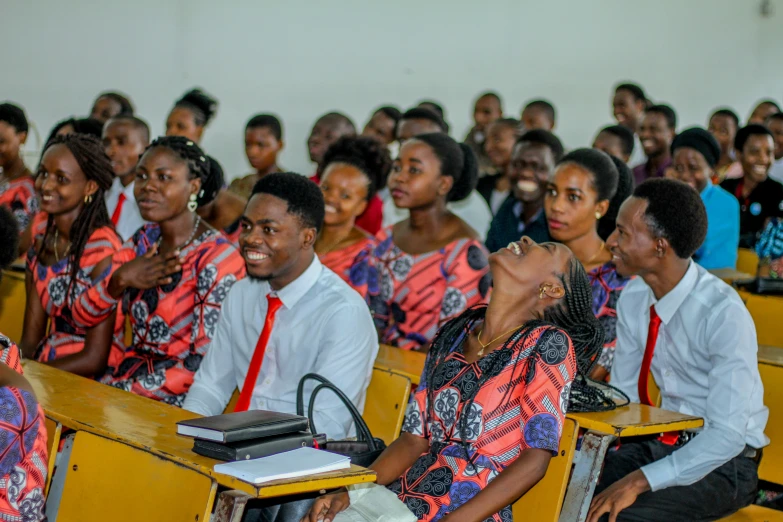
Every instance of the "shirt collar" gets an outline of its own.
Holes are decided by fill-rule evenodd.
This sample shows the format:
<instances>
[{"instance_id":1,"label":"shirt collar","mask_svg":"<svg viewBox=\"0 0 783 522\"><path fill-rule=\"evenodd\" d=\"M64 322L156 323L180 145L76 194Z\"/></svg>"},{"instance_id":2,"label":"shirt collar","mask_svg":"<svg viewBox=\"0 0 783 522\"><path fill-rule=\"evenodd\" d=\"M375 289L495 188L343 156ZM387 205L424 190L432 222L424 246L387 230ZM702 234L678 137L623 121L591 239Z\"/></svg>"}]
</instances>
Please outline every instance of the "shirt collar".
<instances>
[{"instance_id":1,"label":"shirt collar","mask_svg":"<svg viewBox=\"0 0 783 522\"><path fill-rule=\"evenodd\" d=\"M112 190L117 193L121 193L125 195L127 199L135 197L134 192L135 180L130 183L127 187L124 187L119 177L115 177L112 182Z\"/></svg>"},{"instance_id":2,"label":"shirt collar","mask_svg":"<svg viewBox=\"0 0 783 522\"><path fill-rule=\"evenodd\" d=\"M522 220L522 213L524 205L522 201L517 200L514 204L512 209L517 219ZM540 220L544 215L544 211L543 206L532 218L523 224L527 226L536 221Z\"/></svg>"},{"instance_id":3,"label":"shirt collar","mask_svg":"<svg viewBox=\"0 0 783 522\"><path fill-rule=\"evenodd\" d=\"M322 273L323 267L316 255L313 255L313 260L307 269L296 279L278 291L276 293L287 309L292 309L299 301L315 284ZM267 294L275 294L267 282Z\"/></svg>"},{"instance_id":4,"label":"shirt collar","mask_svg":"<svg viewBox=\"0 0 783 522\"><path fill-rule=\"evenodd\" d=\"M707 179L707 184L700 194L702 199L703 200L704 200L708 199L713 192L714 192L715 186L710 179Z\"/></svg>"},{"instance_id":5,"label":"shirt collar","mask_svg":"<svg viewBox=\"0 0 783 522\"><path fill-rule=\"evenodd\" d=\"M696 284L698 276L698 270L696 262L690 261L688 269L678 284L669 292L656 302L651 289L650 292L656 312L664 324L667 324L675 314L686 298L692 291Z\"/></svg>"}]
</instances>

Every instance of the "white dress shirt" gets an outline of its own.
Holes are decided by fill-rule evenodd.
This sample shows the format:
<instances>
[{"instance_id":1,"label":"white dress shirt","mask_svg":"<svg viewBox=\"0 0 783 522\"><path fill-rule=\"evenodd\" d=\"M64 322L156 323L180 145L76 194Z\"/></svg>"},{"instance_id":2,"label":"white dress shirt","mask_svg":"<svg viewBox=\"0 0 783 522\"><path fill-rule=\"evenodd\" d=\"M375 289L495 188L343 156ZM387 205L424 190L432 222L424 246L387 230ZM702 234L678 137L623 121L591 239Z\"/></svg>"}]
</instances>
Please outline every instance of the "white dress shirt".
<instances>
[{"instance_id":1,"label":"white dress shirt","mask_svg":"<svg viewBox=\"0 0 783 522\"><path fill-rule=\"evenodd\" d=\"M141 216L134 194L135 181L130 183L127 187L124 188L119 178L115 177L111 187L105 194L105 199L109 217L111 218L117 206L119 200L120 194L124 194L126 199L123 206L118 222L115 227L117 232L121 237L123 241L127 241L140 228L147 223Z\"/></svg>"},{"instance_id":2,"label":"white dress shirt","mask_svg":"<svg viewBox=\"0 0 783 522\"><path fill-rule=\"evenodd\" d=\"M654 304L661 323L650 370L662 393L662 408L704 418L705 426L698 435L667 457L641 468L653 491L692 484L741 453L746 445L760 449L770 442L764 433L769 411L763 404L763 388L758 369L756 332L752 318L735 290L692 261L687 271L676 287L657 302L649 286L639 276L631 281L622 292L617 305L618 320L615 359L611 374L611 384L625 392L633 402L639 402L638 380L646 343L650 317L650 306Z\"/></svg>"},{"instance_id":3,"label":"white dress shirt","mask_svg":"<svg viewBox=\"0 0 783 522\"><path fill-rule=\"evenodd\" d=\"M775 160L769 172L768 176L778 182L783 183L783 158Z\"/></svg>"},{"instance_id":4,"label":"white dress shirt","mask_svg":"<svg viewBox=\"0 0 783 522\"><path fill-rule=\"evenodd\" d=\"M485 199L474 189L467 198L458 202L448 202L447 208L473 228L478 233L480 241L484 242L492 220L492 213ZM383 201L383 227L385 228L409 217L409 213L408 209L397 208L394 202L393 198L389 197Z\"/></svg>"},{"instance_id":5,"label":"white dress shirt","mask_svg":"<svg viewBox=\"0 0 783 522\"><path fill-rule=\"evenodd\" d=\"M378 349L377 334L367 305L361 296L314 256L312 263L301 276L276 293L284 305L278 310L250 403L250 408L290 413L296 413L296 390L301 377L308 373L316 373L328 379L345 393L359 409L363 410L366 391ZM216 333L185 400L182 408L207 416L222 414L235 388L242 388L267 312L267 295L272 291L269 283L248 277L234 284L224 302ZM349 412L332 392L326 390L318 394L314 410L314 422L319 433L326 433L330 439L343 439L352 431L352 422ZM304 390L305 415L311 392L318 383L310 380Z\"/></svg>"},{"instance_id":6,"label":"white dress shirt","mask_svg":"<svg viewBox=\"0 0 783 522\"><path fill-rule=\"evenodd\" d=\"M633 169L635 167L647 163L647 158L640 140L639 136L635 132L634 137L634 147L630 158L628 164L629 168Z\"/></svg>"}]
</instances>

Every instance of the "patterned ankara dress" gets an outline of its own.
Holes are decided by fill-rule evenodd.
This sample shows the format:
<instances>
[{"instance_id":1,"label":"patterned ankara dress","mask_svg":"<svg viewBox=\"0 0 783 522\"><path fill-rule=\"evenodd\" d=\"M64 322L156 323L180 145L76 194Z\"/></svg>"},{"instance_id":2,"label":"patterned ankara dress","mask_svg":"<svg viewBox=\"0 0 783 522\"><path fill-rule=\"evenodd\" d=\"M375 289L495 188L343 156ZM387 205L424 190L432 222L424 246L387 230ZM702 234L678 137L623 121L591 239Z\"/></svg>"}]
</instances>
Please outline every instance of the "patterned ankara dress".
<instances>
[{"instance_id":1,"label":"patterned ankara dress","mask_svg":"<svg viewBox=\"0 0 783 522\"><path fill-rule=\"evenodd\" d=\"M372 253L377 245L375 237L368 237L340 250L335 250L319 256L321 263L334 272L350 286L366 298L368 289L367 282L368 274Z\"/></svg>"},{"instance_id":2,"label":"patterned ankara dress","mask_svg":"<svg viewBox=\"0 0 783 522\"><path fill-rule=\"evenodd\" d=\"M617 319L616 306L621 292L631 279L623 277L617 273L615 265L610 261L603 265L592 270L588 274L592 291L592 311L601 324L605 332L605 343L596 363L610 372L613 363L616 340L616 329Z\"/></svg>"},{"instance_id":3,"label":"patterned ankara dress","mask_svg":"<svg viewBox=\"0 0 783 522\"><path fill-rule=\"evenodd\" d=\"M123 359L115 370L104 375L101 382L150 398L178 406L182 403L215 332L220 315L220 308L232 285L246 274L244 262L237 249L220 233L209 229L182 250L182 271L174 275L172 283L147 290L127 289L122 299L122 310L130 318L134 343L125 351ZM134 234L114 257L113 270L145 253L161 238L158 224L147 224ZM90 300L85 306L108 314L118 303L105 291L111 277L107 277L85 297Z\"/></svg>"},{"instance_id":4,"label":"patterned ankara dress","mask_svg":"<svg viewBox=\"0 0 783 522\"><path fill-rule=\"evenodd\" d=\"M4 206L10 210L16 219L21 233L25 230L39 210L39 202L34 189L34 180L31 174L27 174L13 180L0 182L0 206Z\"/></svg>"},{"instance_id":5,"label":"patterned ankara dress","mask_svg":"<svg viewBox=\"0 0 783 522\"><path fill-rule=\"evenodd\" d=\"M486 301L491 285L487 251L480 241L471 239L459 239L436 251L415 255L404 252L393 242L391 226L378 233L378 243L367 273L368 300L382 343L408 350L415 349L431 341L442 324L472 306Z\"/></svg>"},{"instance_id":6,"label":"patterned ankara dress","mask_svg":"<svg viewBox=\"0 0 783 522\"><path fill-rule=\"evenodd\" d=\"M430 444L430 451L423 455L398 479L388 486L421 521L438 521L470 500L529 448L543 449L557 454L572 382L577 370L574 352L570 338L561 330L547 326L536 328L525 338L521 336L513 348L497 350L470 364L464 358L461 347L467 336L467 327L457 339L450 353L435 374L434 382L425 382L430 362L429 357L422 381L409 403L402 431L426 438ZM476 388L481 377L497 360L503 367L499 374L483 383L467 413L465 396ZM461 418L467 414L465 434L471 465L461 442L458 428ZM512 522L510 505L486 520ZM434 405L429 413L429 387L433 387ZM528 383L528 367L531 363L536 365ZM509 390L512 381L516 384Z\"/></svg>"},{"instance_id":7,"label":"patterned ankara dress","mask_svg":"<svg viewBox=\"0 0 783 522\"><path fill-rule=\"evenodd\" d=\"M8 386L0 388L0 469L0 520L7 521L34 522L44 520L44 493L48 471L47 435L43 411L32 393L22 389ZM23 374L19 351L16 345L0 333L0 361L18 373Z\"/></svg>"}]
</instances>

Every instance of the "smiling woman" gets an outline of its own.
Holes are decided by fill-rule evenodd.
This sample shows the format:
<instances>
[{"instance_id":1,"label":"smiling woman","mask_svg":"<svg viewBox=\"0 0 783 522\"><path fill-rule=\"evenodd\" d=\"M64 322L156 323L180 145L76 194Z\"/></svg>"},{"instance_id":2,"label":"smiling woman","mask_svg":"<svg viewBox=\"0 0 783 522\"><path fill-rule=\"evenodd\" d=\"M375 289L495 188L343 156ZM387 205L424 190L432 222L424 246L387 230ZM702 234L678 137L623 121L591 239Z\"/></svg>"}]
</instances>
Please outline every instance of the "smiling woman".
<instances>
[{"instance_id":1,"label":"smiling woman","mask_svg":"<svg viewBox=\"0 0 783 522\"><path fill-rule=\"evenodd\" d=\"M12 212L18 223L20 232L23 232L38 211L38 200L35 194L32 174L27 168L20 153L21 148L27 139L28 123L24 111L18 106L8 103L1 103L0 111L0 206L4 206Z\"/></svg>"}]
</instances>

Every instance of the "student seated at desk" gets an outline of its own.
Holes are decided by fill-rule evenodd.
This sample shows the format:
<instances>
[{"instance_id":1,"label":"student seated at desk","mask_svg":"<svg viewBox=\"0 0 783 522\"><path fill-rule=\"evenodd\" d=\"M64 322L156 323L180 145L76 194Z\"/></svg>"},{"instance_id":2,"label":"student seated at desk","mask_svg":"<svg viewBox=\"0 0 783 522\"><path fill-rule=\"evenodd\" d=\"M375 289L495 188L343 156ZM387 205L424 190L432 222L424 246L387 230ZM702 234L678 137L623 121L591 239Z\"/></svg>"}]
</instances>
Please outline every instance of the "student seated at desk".
<instances>
[{"instance_id":1,"label":"student seated at desk","mask_svg":"<svg viewBox=\"0 0 783 522\"><path fill-rule=\"evenodd\" d=\"M458 143L443 133L422 134L405 142L393 167L388 183L395 205L409 211L409 218L381 231L372 261L378 275L368 277L369 302L382 343L409 350L416 349L430 342L442 324L471 306L485 301L491 284L486 251L473 228L447 209L447 201L461 201L473 191L478 177L476 157L467 145Z\"/></svg>"},{"instance_id":2,"label":"student seated at desk","mask_svg":"<svg viewBox=\"0 0 783 522\"><path fill-rule=\"evenodd\" d=\"M97 314L109 314L120 302L123 313L129 315L134 343L122 354L121 361L101 378L102 382L142 396L180 406L215 333L223 301L232 285L244 276L244 265L238 251L222 234L205 224L195 212L197 196L208 173L209 161L195 142L181 137L164 137L154 141L140 159L135 184L135 195L144 219L150 222L134 234L113 257L111 273L82 296L77 311L90 310Z\"/></svg>"},{"instance_id":3,"label":"student seated at desk","mask_svg":"<svg viewBox=\"0 0 783 522\"><path fill-rule=\"evenodd\" d=\"M39 210L39 202L34 190L34 180L21 155L21 147L26 142L28 130L28 122L24 112L20 107L10 103L1 103L0 108L0 206L10 209L19 223L19 230L24 231Z\"/></svg>"},{"instance_id":4,"label":"student seated at desk","mask_svg":"<svg viewBox=\"0 0 783 522\"><path fill-rule=\"evenodd\" d=\"M367 137L343 137L328 149L323 160L323 172L320 183L325 202L325 212L324 223L315 245L315 251L323 265L333 271L364 297L367 293L369 259L377 243L376 238L356 226L356 221L376 194L379 187L384 187L391 167L391 159L387 148L375 139Z\"/></svg>"},{"instance_id":5,"label":"student seated at desk","mask_svg":"<svg viewBox=\"0 0 783 522\"><path fill-rule=\"evenodd\" d=\"M657 440L624 441L618 450L607 454L604 467L588 517L588 522L599 522L604 514L617 515L616 521L716 520L727 516L755 500L761 449L770 442L764 433L769 411L763 404L763 388L758 369L756 336L753 321L737 292L690 259L706 235L707 215L698 193L684 183L669 179L654 179L641 184L624 204L617 219L617 228L607 243L620 274L639 276L625 287L618 304L617 347L610 381L634 402L652 405L647 389L650 369L662 394L662 409L704 417L705 428L697 433L665 434Z\"/></svg>"},{"instance_id":6,"label":"student seated at desk","mask_svg":"<svg viewBox=\"0 0 783 522\"><path fill-rule=\"evenodd\" d=\"M98 140L82 134L70 134L62 137L56 137L47 145L38 170L38 178L41 188L41 208L48 216L47 221L40 221L33 233L34 242L27 254L27 298L21 347L23 355L61 369L85 376L100 376L108 366L116 366L122 353L122 320L111 314L99 315L85 309L79 319L75 318L80 297L110 266L112 257L121 246L121 240L113 228L106 209L104 194L111 186L113 174L110 162Z\"/></svg>"},{"instance_id":7,"label":"student seated at desk","mask_svg":"<svg viewBox=\"0 0 783 522\"><path fill-rule=\"evenodd\" d=\"M543 478L552 456L557 454L571 390L576 374L583 375L603 345L604 332L591 309L591 287L581 264L566 246L553 243L536 244L526 236L489 256L495 287L488 306L474 307L442 326L434 340L426 362L422 381L409 403L402 433L370 467L377 473L377 483L388 487L422 521L511 521L511 504ZM318 498L310 511L309 522L330 521L350 504L347 493L339 492Z\"/></svg>"},{"instance_id":8,"label":"student seated at desk","mask_svg":"<svg viewBox=\"0 0 783 522\"><path fill-rule=\"evenodd\" d=\"M273 173L264 177L256 184L242 219L240 246L249 276L234 286L226 299L210 348L196 375L183 407L202 415L216 415L223 412L234 390L241 389L236 411L259 409L295 413L297 384L306 373L316 373L335 383L361 411L378 347L377 336L365 301L333 272L323 267L313 248L324 218L324 201L319 186L296 173ZM335 439L345 438L351 430L351 417L340 401L332 394L324 394L316 403L314 418L318 430ZM305 386L305 398L313 391L313 383Z\"/></svg>"}]
</instances>

